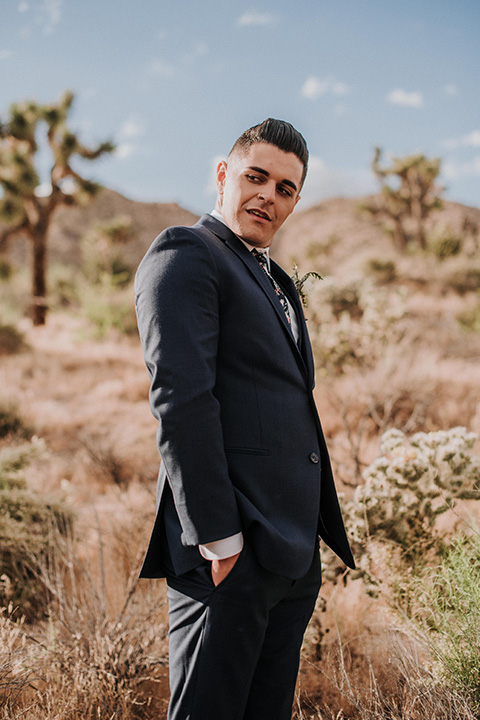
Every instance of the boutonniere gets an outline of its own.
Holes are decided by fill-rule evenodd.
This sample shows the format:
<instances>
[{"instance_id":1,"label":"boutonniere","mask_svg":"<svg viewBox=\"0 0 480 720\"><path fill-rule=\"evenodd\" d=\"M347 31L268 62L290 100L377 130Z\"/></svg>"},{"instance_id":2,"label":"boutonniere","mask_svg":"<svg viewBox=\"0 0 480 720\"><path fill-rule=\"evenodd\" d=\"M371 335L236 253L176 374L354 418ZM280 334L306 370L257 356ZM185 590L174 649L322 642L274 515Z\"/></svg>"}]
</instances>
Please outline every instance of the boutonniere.
<instances>
[{"instance_id":1,"label":"boutonniere","mask_svg":"<svg viewBox=\"0 0 480 720\"><path fill-rule=\"evenodd\" d=\"M306 274L301 277L299 276L298 267L295 263L292 279L302 304L304 308L308 307L308 294L305 288L305 283L309 280L323 280L323 277L318 273L314 271L307 272Z\"/></svg>"}]
</instances>

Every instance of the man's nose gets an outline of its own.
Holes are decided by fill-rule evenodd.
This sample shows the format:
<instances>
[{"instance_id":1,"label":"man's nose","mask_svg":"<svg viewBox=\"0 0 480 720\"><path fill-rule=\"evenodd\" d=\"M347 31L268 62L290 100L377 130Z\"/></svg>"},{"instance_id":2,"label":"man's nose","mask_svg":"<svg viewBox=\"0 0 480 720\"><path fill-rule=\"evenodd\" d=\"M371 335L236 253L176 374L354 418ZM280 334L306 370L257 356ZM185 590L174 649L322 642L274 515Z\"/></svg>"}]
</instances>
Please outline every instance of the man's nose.
<instances>
[{"instance_id":1,"label":"man's nose","mask_svg":"<svg viewBox=\"0 0 480 720\"><path fill-rule=\"evenodd\" d=\"M275 198L275 183L267 181L260 190L258 194L259 198L266 202L273 202Z\"/></svg>"}]
</instances>

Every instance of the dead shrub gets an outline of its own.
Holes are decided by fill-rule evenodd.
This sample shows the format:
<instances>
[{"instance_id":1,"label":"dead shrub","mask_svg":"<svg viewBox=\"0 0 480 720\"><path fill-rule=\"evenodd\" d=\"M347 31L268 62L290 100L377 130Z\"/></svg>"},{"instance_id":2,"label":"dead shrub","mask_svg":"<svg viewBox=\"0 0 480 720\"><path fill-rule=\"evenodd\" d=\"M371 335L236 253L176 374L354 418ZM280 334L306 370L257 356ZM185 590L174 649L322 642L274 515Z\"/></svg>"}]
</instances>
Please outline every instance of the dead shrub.
<instances>
[{"instance_id":1,"label":"dead shrub","mask_svg":"<svg viewBox=\"0 0 480 720\"><path fill-rule=\"evenodd\" d=\"M11 618L7 629L10 634L10 646L0 650L0 668L4 667L5 711L3 717L31 720L68 720L110 718L117 720L158 719L165 710L166 643L165 600L158 587L140 588L134 572L127 578L121 572L114 580L123 586L123 599L119 610L111 607L106 558L103 536L99 532L97 560L80 558L76 541L72 536L57 536L57 553L41 567L40 578L52 599L48 621L26 631ZM12 650L29 673L24 677L15 675L9 665ZM110 549L113 558L117 549L114 543Z\"/></svg>"},{"instance_id":2,"label":"dead shrub","mask_svg":"<svg viewBox=\"0 0 480 720\"><path fill-rule=\"evenodd\" d=\"M10 355L20 353L28 348L23 335L14 325L0 325L0 355Z\"/></svg>"},{"instance_id":3,"label":"dead shrub","mask_svg":"<svg viewBox=\"0 0 480 720\"><path fill-rule=\"evenodd\" d=\"M48 563L54 548L57 536L68 532L72 522L72 513L61 501L44 498L27 486L23 473L24 468L38 449L38 443L24 443L21 447L0 447L0 503L2 510L0 517L0 604L5 605L12 601L30 621L43 615L49 601L49 593L43 582L39 579L40 568L43 563Z\"/></svg>"}]
</instances>

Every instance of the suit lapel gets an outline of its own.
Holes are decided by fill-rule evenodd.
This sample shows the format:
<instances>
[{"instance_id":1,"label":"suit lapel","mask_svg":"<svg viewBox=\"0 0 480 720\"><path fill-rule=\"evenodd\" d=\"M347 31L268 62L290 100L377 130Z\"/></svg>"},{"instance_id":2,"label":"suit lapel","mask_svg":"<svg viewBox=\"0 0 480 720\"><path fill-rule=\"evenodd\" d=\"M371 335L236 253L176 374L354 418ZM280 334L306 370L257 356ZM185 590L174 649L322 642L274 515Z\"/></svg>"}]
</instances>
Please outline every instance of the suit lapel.
<instances>
[{"instance_id":1,"label":"suit lapel","mask_svg":"<svg viewBox=\"0 0 480 720\"><path fill-rule=\"evenodd\" d=\"M309 382L313 389L314 381L314 361L306 323L304 309L294 283L292 279L275 261L271 260L271 269L272 273L293 306L297 317L299 333L298 347L307 368Z\"/></svg>"},{"instance_id":2,"label":"suit lapel","mask_svg":"<svg viewBox=\"0 0 480 720\"><path fill-rule=\"evenodd\" d=\"M241 241L225 224L210 215L203 215L196 227L204 227L221 239L241 260L264 291L273 309L285 332L291 347L307 377L308 384L313 388L314 368L310 345L308 338L303 310L293 282L280 266L271 261L272 273L277 281L281 286L295 310L297 316L300 336L298 346L295 340L283 309L268 277L258 262Z\"/></svg>"}]
</instances>

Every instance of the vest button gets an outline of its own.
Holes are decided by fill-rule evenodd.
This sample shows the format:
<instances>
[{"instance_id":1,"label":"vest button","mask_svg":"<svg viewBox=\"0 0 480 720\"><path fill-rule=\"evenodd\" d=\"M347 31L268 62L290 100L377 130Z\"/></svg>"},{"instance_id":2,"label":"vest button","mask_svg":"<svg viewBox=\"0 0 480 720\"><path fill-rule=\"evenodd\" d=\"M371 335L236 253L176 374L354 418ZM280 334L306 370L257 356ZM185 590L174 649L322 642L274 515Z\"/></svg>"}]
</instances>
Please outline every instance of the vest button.
<instances>
[{"instance_id":1,"label":"vest button","mask_svg":"<svg viewBox=\"0 0 480 720\"><path fill-rule=\"evenodd\" d=\"M312 452L309 457L312 463L317 464L319 463L319 457L316 452Z\"/></svg>"}]
</instances>

